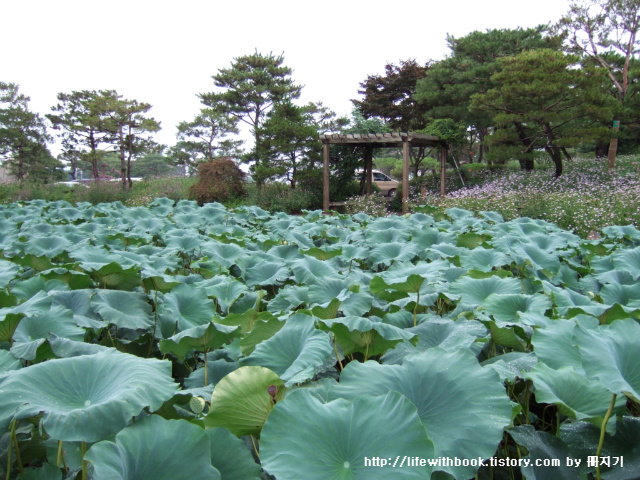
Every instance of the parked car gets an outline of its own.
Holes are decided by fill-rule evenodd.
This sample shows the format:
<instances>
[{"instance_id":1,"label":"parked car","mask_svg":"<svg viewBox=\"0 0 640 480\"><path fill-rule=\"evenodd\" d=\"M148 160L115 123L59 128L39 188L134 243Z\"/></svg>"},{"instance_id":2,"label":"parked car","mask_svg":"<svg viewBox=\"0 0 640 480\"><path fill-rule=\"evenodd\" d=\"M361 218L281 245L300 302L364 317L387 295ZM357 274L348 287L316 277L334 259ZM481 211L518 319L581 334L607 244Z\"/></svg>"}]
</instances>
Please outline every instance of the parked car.
<instances>
[{"instance_id":1,"label":"parked car","mask_svg":"<svg viewBox=\"0 0 640 480\"><path fill-rule=\"evenodd\" d=\"M372 177L373 182L377 185L380 190L380 192L383 196L394 197L400 184L401 183L393 179L387 175L383 172L374 169L372 172ZM361 170L356 170L356 179L360 182L364 172Z\"/></svg>"}]
</instances>

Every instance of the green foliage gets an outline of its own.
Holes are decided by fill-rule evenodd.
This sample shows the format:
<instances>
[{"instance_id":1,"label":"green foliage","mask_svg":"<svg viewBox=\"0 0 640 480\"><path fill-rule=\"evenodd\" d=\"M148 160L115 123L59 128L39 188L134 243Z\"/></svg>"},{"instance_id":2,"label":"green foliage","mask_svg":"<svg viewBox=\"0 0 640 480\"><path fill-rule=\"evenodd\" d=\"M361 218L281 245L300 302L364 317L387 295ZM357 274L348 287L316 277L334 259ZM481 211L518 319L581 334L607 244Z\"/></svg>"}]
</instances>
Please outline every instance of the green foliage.
<instances>
[{"instance_id":1,"label":"green foliage","mask_svg":"<svg viewBox=\"0 0 640 480\"><path fill-rule=\"evenodd\" d=\"M329 472L362 479L388 477L383 468L365 465L365 457L402 459L405 455L470 459L513 456L518 449L522 458L580 458L585 476L594 471L585 461L597 451L624 456L625 465L638 466L637 436L640 294L638 279L640 231L629 225L603 229L601 240L586 240L544 221L522 218L506 221L496 212L473 212L457 208L398 216L326 215L316 210L293 216L252 206L229 209L220 204L161 198L144 207L127 208L121 203L101 204L35 201L0 206L0 341L0 426L6 439L2 466L14 477L28 464L43 466L25 471L24 478L57 478L90 461L96 477L137 477L174 478L187 471L191 477L259 478L260 471L283 478L328 478ZM427 478L432 474L463 480L485 473L478 465L425 465L397 470L409 478ZM300 467L299 457L310 450L321 456L310 473ZM529 473L528 466L505 468L494 464L496 478ZM560 478L565 468L545 467L545 478ZM168 451L178 454L181 462L163 463ZM244 435L255 456L235 437ZM606 470L624 479L625 469ZM520 194L526 186L513 184Z\"/></svg>"},{"instance_id":2,"label":"green foliage","mask_svg":"<svg viewBox=\"0 0 640 480\"><path fill-rule=\"evenodd\" d=\"M400 65L386 64L385 69L385 76L371 75L360 85L359 93L365 97L361 100L352 100L352 102L365 118L377 117L382 119L392 130L401 131L419 130L425 126L424 105L419 105L414 97L416 83L423 78L429 66L419 66L415 60L400 61Z\"/></svg>"},{"instance_id":3,"label":"green foliage","mask_svg":"<svg viewBox=\"0 0 640 480\"><path fill-rule=\"evenodd\" d=\"M209 162L198 164L198 181L190 189L190 197L194 199L200 204L219 201L227 201L244 195L244 174L230 157L223 157Z\"/></svg>"}]
</instances>

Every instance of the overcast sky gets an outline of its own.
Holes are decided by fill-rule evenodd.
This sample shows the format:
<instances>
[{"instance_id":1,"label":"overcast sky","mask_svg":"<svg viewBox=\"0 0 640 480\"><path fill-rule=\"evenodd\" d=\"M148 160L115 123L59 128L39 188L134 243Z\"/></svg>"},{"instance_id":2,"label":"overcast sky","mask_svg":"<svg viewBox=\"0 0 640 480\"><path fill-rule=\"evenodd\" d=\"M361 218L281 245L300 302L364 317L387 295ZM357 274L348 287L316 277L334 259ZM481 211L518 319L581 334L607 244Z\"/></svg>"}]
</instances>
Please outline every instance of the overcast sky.
<instances>
[{"instance_id":1,"label":"overcast sky","mask_svg":"<svg viewBox=\"0 0 640 480\"><path fill-rule=\"evenodd\" d=\"M133 0L3 0L0 24L0 81L18 83L22 93L31 97L30 109L43 115L50 112L58 93L76 90L114 89L124 97L152 104L150 115L161 122L162 130L155 139L170 146L175 143L176 126L180 121L191 120L202 107L195 94L215 90L211 76L222 68L228 68L235 57L255 52L284 54L285 64L293 69L293 80L303 86L301 102L321 102L339 115L348 115L352 109L350 99L358 98L358 86L369 75L383 73L385 64L413 58L420 63L444 58L448 53L445 36L461 37L475 30L527 27L556 22L568 9L568 0L437 0L380 1L376 0L326 0L322 2L283 0L206 1L202 0L163 1Z\"/></svg>"}]
</instances>

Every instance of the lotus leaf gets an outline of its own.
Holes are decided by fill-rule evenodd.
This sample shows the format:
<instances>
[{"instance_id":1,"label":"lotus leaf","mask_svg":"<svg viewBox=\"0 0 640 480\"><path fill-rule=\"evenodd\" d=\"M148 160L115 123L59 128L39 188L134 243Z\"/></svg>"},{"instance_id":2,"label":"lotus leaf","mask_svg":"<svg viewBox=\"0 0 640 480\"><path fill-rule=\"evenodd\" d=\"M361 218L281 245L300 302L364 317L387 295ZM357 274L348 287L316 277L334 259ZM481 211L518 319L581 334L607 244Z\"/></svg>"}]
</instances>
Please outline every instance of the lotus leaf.
<instances>
[{"instance_id":1,"label":"lotus leaf","mask_svg":"<svg viewBox=\"0 0 640 480\"><path fill-rule=\"evenodd\" d=\"M173 480L180 478L188 478L192 480L221 480L220 472L211 463L209 438L203 429L184 420L166 420L156 415L152 415L136 422L120 431L115 437L114 441L102 441L95 444L86 452L85 459L93 464L95 471L93 479L98 480L138 480L142 479ZM175 461L177 457L183 461Z\"/></svg>"},{"instance_id":2,"label":"lotus leaf","mask_svg":"<svg viewBox=\"0 0 640 480\"><path fill-rule=\"evenodd\" d=\"M287 387L297 383L302 383L314 376L318 368L325 363L326 358L334 352L328 334L314 328L314 321L312 317L306 315L298 314L291 317L286 321L286 325L270 338L258 344L250 355L240 360L240 365L256 365L266 367L276 373L285 383Z\"/></svg>"},{"instance_id":3,"label":"lotus leaf","mask_svg":"<svg viewBox=\"0 0 640 480\"><path fill-rule=\"evenodd\" d=\"M243 366L222 378L215 387L211 400L210 410L204 420L205 428L224 427L236 436L258 434L274 406L276 401L281 401L285 395L284 382L272 371L267 368L258 366ZM276 390L275 400L270 394L268 389L273 386Z\"/></svg>"},{"instance_id":4,"label":"lotus leaf","mask_svg":"<svg viewBox=\"0 0 640 480\"><path fill-rule=\"evenodd\" d=\"M8 377L0 386L0 395L3 399L0 409L0 428L5 429L12 418L21 419L35 416L40 412L45 412L40 424L50 436L58 440L96 442L120 430L146 407L155 410L173 395L177 388L171 377L171 366L169 362L150 359L144 359L110 349L96 354L47 361L17 371Z\"/></svg>"},{"instance_id":5,"label":"lotus leaf","mask_svg":"<svg viewBox=\"0 0 640 480\"><path fill-rule=\"evenodd\" d=\"M405 460L409 457L434 458L433 446L413 404L404 396L396 392L389 392L380 396L360 396L351 400L337 399L324 404L308 390L300 389L290 394L285 401L279 402L271 413L263 429L261 439L261 459L263 468L280 480L298 480L302 478L310 480L372 480L389 478L388 470L397 462L398 466L405 462L402 467L393 470L393 478L402 479L406 478L429 479L431 474L431 466L409 466ZM381 468L374 463L374 458L388 461L387 468Z\"/></svg>"},{"instance_id":6,"label":"lotus leaf","mask_svg":"<svg viewBox=\"0 0 640 480\"><path fill-rule=\"evenodd\" d=\"M503 428L511 423L511 404L502 384L495 371L480 366L472 354L464 350L445 352L437 347L423 353L405 358L402 365L381 365L375 362L350 362L341 373L339 384L330 391L330 397L352 399L362 395L378 395L390 391L399 392L413 402L435 448L435 457L442 456L465 458L487 458L493 455L502 438ZM458 480L465 480L475 475L477 467L463 466L440 467Z\"/></svg>"}]
</instances>

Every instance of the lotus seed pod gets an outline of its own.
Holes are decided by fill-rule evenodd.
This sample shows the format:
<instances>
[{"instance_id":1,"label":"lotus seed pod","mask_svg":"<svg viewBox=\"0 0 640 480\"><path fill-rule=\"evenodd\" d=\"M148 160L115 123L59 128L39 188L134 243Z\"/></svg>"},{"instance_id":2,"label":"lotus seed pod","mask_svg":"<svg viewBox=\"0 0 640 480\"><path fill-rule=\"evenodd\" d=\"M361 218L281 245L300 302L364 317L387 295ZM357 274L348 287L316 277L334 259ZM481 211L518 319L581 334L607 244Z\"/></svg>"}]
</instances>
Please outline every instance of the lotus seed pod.
<instances>
[{"instance_id":1,"label":"lotus seed pod","mask_svg":"<svg viewBox=\"0 0 640 480\"><path fill-rule=\"evenodd\" d=\"M196 397L192 397L190 400L190 407L193 412L197 414L201 413L204 409L205 405L205 401L204 398L198 396Z\"/></svg>"}]
</instances>

